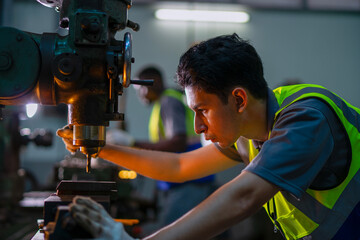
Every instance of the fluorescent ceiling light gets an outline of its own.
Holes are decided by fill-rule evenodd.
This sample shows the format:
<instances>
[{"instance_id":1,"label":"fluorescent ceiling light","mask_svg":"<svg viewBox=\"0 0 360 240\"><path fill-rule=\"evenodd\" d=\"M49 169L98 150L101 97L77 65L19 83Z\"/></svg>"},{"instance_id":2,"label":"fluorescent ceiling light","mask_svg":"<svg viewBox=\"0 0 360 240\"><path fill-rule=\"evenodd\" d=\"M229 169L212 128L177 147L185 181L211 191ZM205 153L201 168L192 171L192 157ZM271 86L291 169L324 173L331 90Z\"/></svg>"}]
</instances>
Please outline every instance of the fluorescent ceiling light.
<instances>
[{"instance_id":1,"label":"fluorescent ceiling light","mask_svg":"<svg viewBox=\"0 0 360 240\"><path fill-rule=\"evenodd\" d=\"M213 22L244 23L249 21L249 14L245 12L240 11L234 12L236 11L218 11L196 10L191 10L169 9L158 9L155 13L156 18L162 20L192 21L209 22Z\"/></svg>"}]
</instances>

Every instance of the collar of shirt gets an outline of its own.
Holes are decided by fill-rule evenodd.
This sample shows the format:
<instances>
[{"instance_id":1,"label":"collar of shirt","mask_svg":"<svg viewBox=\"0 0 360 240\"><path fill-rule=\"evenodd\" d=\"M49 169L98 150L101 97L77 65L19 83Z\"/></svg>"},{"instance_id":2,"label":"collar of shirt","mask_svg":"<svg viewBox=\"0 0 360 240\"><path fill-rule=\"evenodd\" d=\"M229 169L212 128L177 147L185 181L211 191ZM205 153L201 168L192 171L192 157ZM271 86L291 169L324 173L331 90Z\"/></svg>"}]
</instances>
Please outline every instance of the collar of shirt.
<instances>
[{"instance_id":1,"label":"collar of shirt","mask_svg":"<svg viewBox=\"0 0 360 240\"><path fill-rule=\"evenodd\" d=\"M279 105L275 96L274 92L270 89L268 89L267 104L267 121L268 131L270 132L273 126L274 122L275 113L279 110ZM259 150L260 150L264 142L253 140L254 147Z\"/></svg>"}]
</instances>

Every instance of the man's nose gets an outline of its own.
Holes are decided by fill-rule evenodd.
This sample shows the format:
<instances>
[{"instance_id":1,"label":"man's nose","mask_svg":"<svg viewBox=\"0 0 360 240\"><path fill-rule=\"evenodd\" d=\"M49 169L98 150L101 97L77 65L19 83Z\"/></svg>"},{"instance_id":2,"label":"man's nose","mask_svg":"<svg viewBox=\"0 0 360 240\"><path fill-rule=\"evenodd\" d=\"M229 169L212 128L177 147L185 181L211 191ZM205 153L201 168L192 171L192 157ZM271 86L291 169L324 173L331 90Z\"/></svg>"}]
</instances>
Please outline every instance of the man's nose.
<instances>
[{"instance_id":1,"label":"man's nose","mask_svg":"<svg viewBox=\"0 0 360 240\"><path fill-rule=\"evenodd\" d=\"M195 116L195 120L194 127L196 129L194 129L197 134L206 133L207 127L203 121L199 117Z\"/></svg>"}]
</instances>

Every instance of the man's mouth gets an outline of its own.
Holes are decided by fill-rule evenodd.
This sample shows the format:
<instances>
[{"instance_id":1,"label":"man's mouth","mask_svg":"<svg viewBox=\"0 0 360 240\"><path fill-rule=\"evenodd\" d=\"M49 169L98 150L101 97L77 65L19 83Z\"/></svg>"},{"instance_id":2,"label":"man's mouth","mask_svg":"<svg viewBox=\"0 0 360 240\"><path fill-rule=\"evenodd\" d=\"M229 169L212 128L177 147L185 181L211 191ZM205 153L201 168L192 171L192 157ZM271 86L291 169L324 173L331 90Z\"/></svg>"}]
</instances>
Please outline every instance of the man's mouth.
<instances>
[{"instance_id":1,"label":"man's mouth","mask_svg":"<svg viewBox=\"0 0 360 240\"><path fill-rule=\"evenodd\" d=\"M208 141L215 142L215 138L205 136L207 137L204 138Z\"/></svg>"}]
</instances>

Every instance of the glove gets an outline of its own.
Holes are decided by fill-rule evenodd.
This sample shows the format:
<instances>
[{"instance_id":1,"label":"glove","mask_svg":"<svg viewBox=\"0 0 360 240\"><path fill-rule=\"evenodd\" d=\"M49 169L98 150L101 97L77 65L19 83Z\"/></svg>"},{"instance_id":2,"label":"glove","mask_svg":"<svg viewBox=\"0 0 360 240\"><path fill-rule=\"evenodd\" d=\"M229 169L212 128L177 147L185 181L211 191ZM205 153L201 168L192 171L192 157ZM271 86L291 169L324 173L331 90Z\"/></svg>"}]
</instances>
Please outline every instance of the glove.
<instances>
[{"instance_id":1,"label":"glove","mask_svg":"<svg viewBox=\"0 0 360 240\"><path fill-rule=\"evenodd\" d=\"M57 135L57 136L61 137L65 145L67 150L72 153L75 153L79 147L73 145L73 129L68 126L70 125L67 125L61 129L58 129L56 133Z\"/></svg>"},{"instance_id":2,"label":"glove","mask_svg":"<svg viewBox=\"0 0 360 240\"><path fill-rule=\"evenodd\" d=\"M109 129L106 136L106 142L112 144L126 146L133 146L135 142L135 139L130 135L126 132L122 130L118 129Z\"/></svg>"},{"instance_id":3,"label":"glove","mask_svg":"<svg viewBox=\"0 0 360 240\"><path fill-rule=\"evenodd\" d=\"M87 197L76 196L73 200L73 203L70 204L70 211L75 221L79 224L95 238L98 238L104 240L136 240L128 235L124 229L123 224L119 222L115 222L112 218L103 207L103 206L92 200L91 198Z\"/></svg>"}]
</instances>

